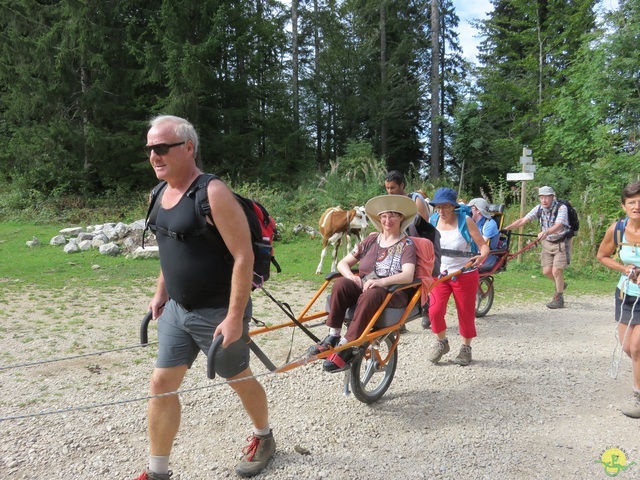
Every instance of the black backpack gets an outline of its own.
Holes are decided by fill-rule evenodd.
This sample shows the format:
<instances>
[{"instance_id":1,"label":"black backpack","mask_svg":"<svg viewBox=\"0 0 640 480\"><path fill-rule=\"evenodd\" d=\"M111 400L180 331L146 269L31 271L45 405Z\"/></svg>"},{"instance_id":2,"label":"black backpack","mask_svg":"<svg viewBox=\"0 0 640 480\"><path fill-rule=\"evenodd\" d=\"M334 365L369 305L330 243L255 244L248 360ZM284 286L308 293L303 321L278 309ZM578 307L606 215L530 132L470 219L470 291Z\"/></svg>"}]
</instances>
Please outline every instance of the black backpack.
<instances>
[{"instance_id":1,"label":"black backpack","mask_svg":"<svg viewBox=\"0 0 640 480\"><path fill-rule=\"evenodd\" d=\"M564 238L571 238L575 236L580 228L580 224L578 214L575 208L571 204L568 200L563 200L557 199L556 205L552 212L551 219L552 217L552 223L555 223L560 205L566 205L568 213L568 218L570 230ZM541 216L541 208L538 211L538 220Z\"/></svg>"},{"instance_id":2,"label":"black backpack","mask_svg":"<svg viewBox=\"0 0 640 480\"><path fill-rule=\"evenodd\" d=\"M281 268L273 255L273 239L276 232L274 219L260 203L242 196L234 192L236 198L242 207L247 218L250 230L254 256L253 273L254 271L253 288L261 286L270 276L270 264L274 265L277 272L281 273ZM195 196L195 206L199 227L192 235L196 236L203 235L214 247L226 250L225 258L230 264L234 261L217 229L212 230L207 226L206 217L213 221L207 193L207 187L210 181L220 178L213 174L203 174L198 179L198 183L185 194L189 196ZM155 209L154 219L156 218L160 203L156 201L167 185L167 181L161 181L151 192L148 210L145 222L145 233L148 228L155 233L159 231L164 234L174 237L184 235L168 231L150 223L150 218ZM143 248L144 246L144 233L143 235Z\"/></svg>"},{"instance_id":3,"label":"black backpack","mask_svg":"<svg viewBox=\"0 0 640 480\"><path fill-rule=\"evenodd\" d=\"M407 229L409 236L420 237L430 240L433 244L435 257L433 271L432 273L434 278L437 278L440 274L441 257L440 234L436 227L431 224L419 215L417 215L415 221L411 223Z\"/></svg>"}]
</instances>

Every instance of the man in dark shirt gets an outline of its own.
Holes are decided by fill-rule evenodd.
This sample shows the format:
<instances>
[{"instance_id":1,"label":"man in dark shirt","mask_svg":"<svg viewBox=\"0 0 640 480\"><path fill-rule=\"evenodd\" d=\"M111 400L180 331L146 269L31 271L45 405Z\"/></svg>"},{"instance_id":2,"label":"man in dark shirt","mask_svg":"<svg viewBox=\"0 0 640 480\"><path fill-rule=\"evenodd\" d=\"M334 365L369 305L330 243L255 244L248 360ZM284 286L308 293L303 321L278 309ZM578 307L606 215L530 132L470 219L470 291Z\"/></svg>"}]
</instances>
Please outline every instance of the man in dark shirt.
<instances>
[{"instance_id":1,"label":"man in dark shirt","mask_svg":"<svg viewBox=\"0 0 640 480\"><path fill-rule=\"evenodd\" d=\"M215 249L203 236L192 234L197 225L194 195L187 195L202 175L196 164L198 137L194 128L186 119L170 116L159 116L150 121L146 150L157 178L168 182L159 201L160 207L156 218L161 270L155 294L149 304L153 318L158 320L158 356L150 384L151 398L148 405L149 467L135 480L168 480L172 474L169 470L169 456L179 428L181 407L178 395L156 396L178 390L188 369L200 351L207 353L213 339L219 334L223 335L222 349L216 360L216 373L229 380L246 379L229 384L239 397L253 424L253 435L249 444L242 452L246 454L236 468L236 474L246 477L255 475L263 470L275 450L275 442L269 425L266 393L249 368L249 354L247 344L240 338L247 330L252 311L250 297L253 274L253 252L248 222L242 208L229 188L221 180L212 180L206 187L215 228L207 218L209 228L218 230L233 260L232 266L224 263L225 253ZM173 232L186 235L168 235L162 232ZM216 286L216 292L211 292L211 284Z\"/></svg>"},{"instance_id":2,"label":"man in dark shirt","mask_svg":"<svg viewBox=\"0 0 640 480\"><path fill-rule=\"evenodd\" d=\"M401 195L410 197L416 204L418 212L415 222L411 224L407 231L410 236L414 236L425 238L431 241L434 247L435 257L433 272L433 276L436 277L440 274L440 234L434 226L429 223L431 212L428 201L421 193L417 192L407 193L405 189L406 183L404 175L399 170L393 170L388 172L385 178L384 185L387 194L392 195ZM423 305L424 311L424 315L422 318L421 324L424 329L430 328L430 320L428 316L428 307ZM403 332L407 331L405 324L400 331Z\"/></svg>"}]
</instances>

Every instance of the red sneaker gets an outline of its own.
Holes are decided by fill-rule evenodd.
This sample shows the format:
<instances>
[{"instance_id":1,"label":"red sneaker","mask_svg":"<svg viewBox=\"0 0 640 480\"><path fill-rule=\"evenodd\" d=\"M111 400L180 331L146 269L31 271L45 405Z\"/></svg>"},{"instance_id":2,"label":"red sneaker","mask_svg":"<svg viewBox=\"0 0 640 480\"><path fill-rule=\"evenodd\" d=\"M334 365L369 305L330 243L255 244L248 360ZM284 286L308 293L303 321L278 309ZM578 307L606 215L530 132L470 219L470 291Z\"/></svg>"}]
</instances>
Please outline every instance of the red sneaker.
<instances>
[{"instance_id":1,"label":"red sneaker","mask_svg":"<svg viewBox=\"0 0 640 480\"><path fill-rule=\"evenodd\" d=\"M140 475L132 480L169 480L172 476L172 472L170 471L166 474L159 474L151 471L146 468Z\"/></svg>"}]
</instances>

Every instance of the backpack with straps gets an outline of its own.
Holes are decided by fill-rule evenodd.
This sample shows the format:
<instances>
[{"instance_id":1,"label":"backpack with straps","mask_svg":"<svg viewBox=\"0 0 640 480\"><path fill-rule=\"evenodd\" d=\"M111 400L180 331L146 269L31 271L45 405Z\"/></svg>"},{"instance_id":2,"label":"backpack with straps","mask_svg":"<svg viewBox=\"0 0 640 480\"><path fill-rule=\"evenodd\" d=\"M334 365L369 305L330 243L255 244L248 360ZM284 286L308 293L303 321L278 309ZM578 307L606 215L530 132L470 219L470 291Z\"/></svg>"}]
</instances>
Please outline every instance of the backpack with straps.
<instances>
[{"instance_id":1,"label":"backpack with straps","mask_svg":"<svg viewBox=\"0 0 640 480\"><path fill-rule=\"evenodd\" d=\"M281 268L274 256L273 241L276 231L275 220L260 203L242 196L234 192L236 198L242 207L248 222L251 235L254 256L253 275L254 288L262 285L270 276L270 265L273 264L277 272L281 273ZM226 250L225 257L228 263L233 263L233 259L218 230L208 228L206 218L210 219L214 225L207 190L208 182L220 178L213 174L201 174L195 186L185 194L195 198L195 213L200 228L192 235L203 235L212 246ZM148 210L145 222L145 233L148 228L155 233L157 231L176 238L183 234L168 231L150 223L150 219L155 209L153 218L157 218L157 212L161 206L157 200L166 187L167 181L161 181L151 192Z\"/></svg>"},{"instance_id":2,"label":"backpack with straps","mask_svg":"<svg viewBox=\"0 0 640 480\"><path fill-rule=\"evenodd\" d=\"M418 214L415 219L407 228L407 233L409 236L423 238L430 240L432 242L435 254L435 258L432 273L434 277L438 276L440 272L441 257L440 246L440 234L434 226ZM420 198L427 205L424 193L420 191L412 192L408 195L415 203L416 198Z\"/></svg>"},{"instance_id":3,"label":"backpack with straps","mask_svg":"<svg viewBox=\"0 0 640 480\"><path fill-rule=\"evenodd\" d=\"M458 229L461 235L470 246L472 253L478 253L479 249L477 245L473 240L470 234L466 221L467 217L472 218L471 206L461 204L455 211L458 219ZM438 212L436 212L431 215L429 222L435 227L437 224L440 216Z\"/></svg>"},{"instance_id":4,"label":"backpack with straps","mask_svg":"<svg viewBox=\"0 0 640 480\"><path fill-rule=\"evenodd\" d=\"M613 239L616 249L623 244L622 239L623 241L624 233L628 221L628 217L626 217L617 221L614 230L613 235Z\"/></svg>"},{"instance_id":5,"label":"backpack with straps","mask_svg":"<svg viewBox=\"0 0 640 480\"><path fill-rule=\"evenodd\" d=\"M569 226L570 229L567 233L564 238L568 239L574 237L577 233L580 227L580 224L578 214L575 208L571 204L568 200L556 199L556 204L552 211L551 216L551 224L555 223L560 205L564 205L567 209ZM538 208L537 218L540 220L542 213L542 208Z\"/></svg>"}]
</instances>

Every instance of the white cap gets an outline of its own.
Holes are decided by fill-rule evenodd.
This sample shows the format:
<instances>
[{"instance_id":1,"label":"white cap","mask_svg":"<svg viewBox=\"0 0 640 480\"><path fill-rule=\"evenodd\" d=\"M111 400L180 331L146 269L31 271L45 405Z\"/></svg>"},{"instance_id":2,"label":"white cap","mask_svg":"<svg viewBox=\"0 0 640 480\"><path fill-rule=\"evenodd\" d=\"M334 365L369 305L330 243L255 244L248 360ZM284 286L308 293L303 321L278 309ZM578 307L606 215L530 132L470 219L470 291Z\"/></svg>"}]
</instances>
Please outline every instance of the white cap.
<instances>
[{"instance_id":1,"label":"white cap","mask_svg":"<svg viewBox=\"0 0 640 480\"><path fill-rule=\"evenodd\" d=\"M481 215L486 218L490 218L493 216L489 212L489 204L485 199L481 198L474 198L467 204L470 206L475 206L478 210Z\"/></svg>"},{"instance_id":2,"label":"white cap","mask_svg":"<svg viewBox=\"0 0 640 480\"><path fill-rule=\"evenodd\" d=\"M538 195L555 195L555 192L552 187L548 186L544 186L539 188L539 192Z\"/></svg>"}]
</instances>

